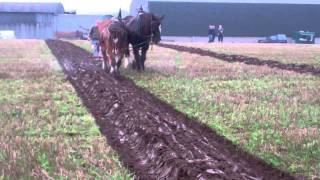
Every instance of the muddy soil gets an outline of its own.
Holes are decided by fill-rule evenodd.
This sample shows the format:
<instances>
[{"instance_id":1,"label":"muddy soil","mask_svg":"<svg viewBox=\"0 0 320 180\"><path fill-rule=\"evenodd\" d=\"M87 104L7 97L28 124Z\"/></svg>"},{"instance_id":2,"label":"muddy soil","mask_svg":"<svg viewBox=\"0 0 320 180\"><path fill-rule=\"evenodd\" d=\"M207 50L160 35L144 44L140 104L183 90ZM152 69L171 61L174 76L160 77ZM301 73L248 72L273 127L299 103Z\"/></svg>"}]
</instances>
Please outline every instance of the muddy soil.
<instances>
[{"instance_id":1,"label":"muddy soil","mask_svg":"<svg viewBox=\"0 0 320 180\"><path fill-rule=\"evenodd\" d=\"M208 179L232 179L236 180L245 179L264 179L268 180L291 179L296 179L296 178L267 164L263 161L245 152L224 138L218 135L211 129L201 124L196 120L188 117L184 114L177 111L151 94L136 86L133 82L122 77L114 77L106 73L96 66L87 60L89 56L88 52L67 42L55 40L47 40L47 44L60 63L66 75L85 105L95 118L100 130L107 139L112 148L118 152L121 160L126 167L134 174L134 179L144 179L148 180L155 179L199 179L203 180Z\"/></svg>"},{"instance_id":2,"label":"muddy soil","mask_svg":"<svg viewBox=\"0 0 320 180\"><path fill-rule=\"evenodd\" d=\"M309 64L285 64L280 62L276 60L264 60L257 58L250 57L241 55L230 55L218 53L209 50L205 50L200 48L190 47L178 45L161 43L157 46L173 49L179 51L192 53L197 54L203 56L207 56L219 59L228 62L241 62L249 65L266 66L270 67L271 68L276 68L278 69L292 71L303 74L311 74L316 76L320 76L320 69L313 66Z\"/></svg>"}]
</instances>

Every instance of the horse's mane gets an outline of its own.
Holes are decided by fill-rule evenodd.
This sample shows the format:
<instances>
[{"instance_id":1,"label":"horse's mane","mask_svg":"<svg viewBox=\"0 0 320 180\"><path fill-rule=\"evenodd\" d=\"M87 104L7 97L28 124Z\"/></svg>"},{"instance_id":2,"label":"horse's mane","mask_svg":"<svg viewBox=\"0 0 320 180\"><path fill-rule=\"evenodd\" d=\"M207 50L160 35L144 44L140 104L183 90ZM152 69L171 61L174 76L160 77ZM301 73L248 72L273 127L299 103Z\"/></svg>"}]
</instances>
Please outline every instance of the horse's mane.
<instances>
[{"instance_id":1,"label":"horse's mane","mask_svg":"<svg viewBox=\"0 0 320 180\"><path fill-rule=\"evenodd\" d=\"M123 39L127 40L126 28L124 23L115 19L112 19L105 23L106 25L101 31L100 36L101 34L100 39L101 37L100 41L103 42L109 38L110 37L114 37L119 35L120 33L122 37L119 39Z\"/></svg>"},{"instance_id":2,"label":"horse's mane","mask_svg":"<svg viewBox=\"0 0 320 180\"><path fill-rule=\"evenodd\" d=\"M100 34L105 28L106 27L112 22L112 21L114 17L115 16L109 15L106 15L102 16L98 21L97 19L97 24Z\"/></svg>"},{"instance_id":3,"label":"horse's mane","mask_svg":"<svg viewBox=\"0 0 320 180\"><path fill-rule=\"evenodd\" d=\"M110 24L111 24L112 21L110 20L105 20L98 22L98 24L97 25L100 33L103 32L103 31L105 28L106 27Z\"/></svg>"},{"instance_id":4,"label":"horse's mane","mask_svg":"<svg viewBox=\"0 0 320 180\"><path fill-rule=\"evenodd\" d=\"M125 28L125 26L123 22L119 21L111 21L111 22L108 27L107 27L109 31L119 32L124 30Z\"/></svg>"},{"instance_id":5,"label":"horse's mane","mask_svg":"<svg viewBox=\"0 0 320 180\"><path fill-rule=\"evenodd\" d=\"M136 16L127 16L123 19L129 30L129 31L133 32L137 34L140 34L141 29L139 28L142 28L140 23L141 23L145 22L145 20L152 17L153 15L152 13L146 12L142 12L144 13L140 13ZM148 27L146 28L149 29ZM149 25L148 23L147 27L148 25ZM143 28L142 30L144 30Z\"/></svg>"},{"instance_id":6,"label":"horse's mane","mask_svg":"<svg viewBox=\"0 0 320 180\"><path fill-rule=\"evenodd\" d=\"M130 15L125 17L121 20L127 21L135 17Z\"/></svg>"}]
</instances>

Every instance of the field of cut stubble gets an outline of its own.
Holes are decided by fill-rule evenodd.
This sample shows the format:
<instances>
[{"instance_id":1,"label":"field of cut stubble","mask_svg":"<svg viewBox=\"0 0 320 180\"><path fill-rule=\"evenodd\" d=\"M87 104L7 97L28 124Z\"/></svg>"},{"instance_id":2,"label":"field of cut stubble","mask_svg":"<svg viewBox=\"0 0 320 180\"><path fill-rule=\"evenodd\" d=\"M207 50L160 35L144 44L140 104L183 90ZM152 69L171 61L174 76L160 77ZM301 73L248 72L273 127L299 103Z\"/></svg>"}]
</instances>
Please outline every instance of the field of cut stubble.
<instances>
[{"instance_id":1,"label":"field of cut stubble","mask_svg":"<svg viewBox=\"0 0 320 180\"><path fill-rule=\"evenodd\" d=\"M320 77L306 73L302 74L277 68L272 68L265 65L249 65L237 62L231 63L214 58L155 46L152 51L148 54L147 67L146 73L138 73L130 71L124 71L125 76L132 79L139 85L175 107L178 110L198 119L243 148L270 163L297 176L302 175L311 178L320 177ZM183 43L178 45L201 48L219 53L250 56L264 60L275 60L285 64L309 64L319 69L320 63L320 46L311 45L245 44L192 44Z\"/></svg>"},{"instance_id":2,"label":"field of cut stubble","mask_svg":"<svg viewBox=\"0 0 320 180\"><path fill-rule=\"evenodd\" d=\"M320 77L309 74L301 74L291 71L259 65L249 65L242 63L230 63L210 57L154 46L152 51L148 52L147 71L143 73L122 69L122 74L131 79L138 85L170 104L178 110L198 119L243 148L270 163L297 176L302 175L311 178L320 177ZM105 140L101 135L92 117L83 106L72 87L66 79L53 55L43 41L15 41L0 41L0 179L10 177L21 179L34 178L62 178L67 177L76 178L129 179L130 175L118 160L117 156L108 146ZM272 59L282 63L307 64L320 68L320 47L315 45L283 45L235 44L178 44L183 46L198 47L220 53L245 55L255 57L264 60ZM88 50L90 43L83 41L71 41L75 44Z\"/></svg>"},{"instance_id":3,"label":"field of cut stubble","mask_svg":"<svg viewBox=\"0 0 320 180\"><path fill-rule=\"evenodd\" d=\"M95 123L94 119L87 111L81 102L70 83L66 79L58 63L52 54L44 41L32 40L2 40L0 43L0 179L90 179L94 178L101 179L130 179L129 173L121 164L118 159L117 155L107 144L105 138L101 135L99 130Z\"/></svg>"}]
</instances>

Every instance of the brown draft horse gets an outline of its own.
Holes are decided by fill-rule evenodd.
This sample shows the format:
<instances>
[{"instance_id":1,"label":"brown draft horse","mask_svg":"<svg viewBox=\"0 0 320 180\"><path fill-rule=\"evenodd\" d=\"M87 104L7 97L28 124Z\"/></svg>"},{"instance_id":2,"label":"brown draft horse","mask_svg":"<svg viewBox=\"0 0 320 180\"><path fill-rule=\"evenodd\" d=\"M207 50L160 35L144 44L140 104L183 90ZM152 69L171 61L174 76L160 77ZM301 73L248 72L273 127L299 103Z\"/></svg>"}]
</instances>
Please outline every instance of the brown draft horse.
<instances>
[{"instance_id":1,"label":"brown draft horse","mask_svg":"<svg viewBox=\"0 0 320 180\"><path fill-rule=\"evenodd\" d=\"M107 20L103 21L104 24L99 28L101 33L100 34L100 44L103 57L103 61L102 66L103 69L107 69L106 66L108 64L110 68L110 73L118 73L118 70L121 64L121 62L124 56L128 57L129 55L129 50L128 33L123 22L115 19L109 19L111 20Z\"/></svg>"},{"instance_id":2,"label":"brown draft horse","mask_svg":"<svg viewBox=\"0 0 320 180\"><path fill-rule=\"evenodd\" d=\"M134 69L138 68L138 71L143 70L145 69L145 65L146 55L150 45L150 41L156 44L161 41L161 21L163 20L163 16L157 16L151 13L147 12L145 12L141 9L139 13L136 17L130 16L125 17L123 20L129 32L129 42L132 46L135 60L132 65L133 70Z\"/></svg>"}]
</instances>

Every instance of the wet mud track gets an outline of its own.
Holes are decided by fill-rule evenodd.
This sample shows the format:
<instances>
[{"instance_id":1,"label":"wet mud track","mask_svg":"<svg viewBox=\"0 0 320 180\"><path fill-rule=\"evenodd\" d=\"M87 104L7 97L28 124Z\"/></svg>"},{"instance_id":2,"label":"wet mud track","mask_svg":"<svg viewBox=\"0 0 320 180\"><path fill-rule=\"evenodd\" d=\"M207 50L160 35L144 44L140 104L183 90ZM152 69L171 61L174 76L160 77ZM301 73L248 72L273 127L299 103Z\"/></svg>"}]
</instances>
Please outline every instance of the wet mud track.
<instances>
[{"instance_id":1,"label":"wet mud track","mask_svg":"<svg viewBox=\"0 0 320 180\"><path fill-rule=\"evenodd\" d=\"M270 67L271 68L276 68L278 69L292 71L303 74L311 74L315 76L320 76L320 69L308 64L287 64L274 60L264 60L257 58L240 55L230 55L219 53L214 52L209 50L206 50L199 48L183 46L179 45L169 44L160 43L158 46L166 48L173 49L178 51L187 52L200 55L203 56L207 56L219 59L228 62L232 63L233 62L241 62L249 65L266 66Z\"/></svg>"},{"instance_id":2,"label":"wet mud track","mask_svg":"<svg viewBox=\"0 0 320 180\"><path fill-rule=\"evenodd\" d=\"M189 118L185 115L175 110L169 105L161 101L149 93L138 87L131 81L121 77L114 78L86 60L89 55L88 52L67 42L55 40L47 40L47 45L58 60L69 80L72 84L85 105L95 118L101 132L107 139L112 148L118 152L121 160L134 174L134 179L202 179L264 179L269 180L274 179L296 179L287 173L279 170L267 164L263 161L245 152L197 121Z\"/></svg>"}]
</instances>

